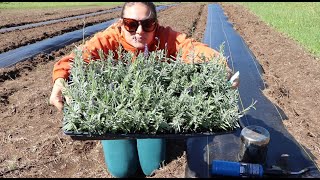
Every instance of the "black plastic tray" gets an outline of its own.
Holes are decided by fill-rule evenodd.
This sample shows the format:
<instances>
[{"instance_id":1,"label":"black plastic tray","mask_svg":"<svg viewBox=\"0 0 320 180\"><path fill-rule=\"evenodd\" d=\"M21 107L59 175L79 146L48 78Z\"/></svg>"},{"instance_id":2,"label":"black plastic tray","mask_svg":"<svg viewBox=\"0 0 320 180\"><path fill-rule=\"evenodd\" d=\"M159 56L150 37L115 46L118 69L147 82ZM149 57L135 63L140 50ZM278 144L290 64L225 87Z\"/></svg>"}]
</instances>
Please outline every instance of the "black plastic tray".
<instances>
[{"instance_id":1,"label":"black plastic tray","mask_svg":"<svg viewBox=\"0 0 320 180\"><path fill-rule=\"evenodd\" d=\"M122 139L135 139L154 138L175 138L173 139L182 138L200 137L218 135L234 133L237 129L230 131L217 132L213 133L213 132L193 133L167 134L133 134L127 133L129 134L123 134L107 133L102 135L90 133L88 132L82 132L64 131L64 135L68 135L74 140L103 140Z\"/></svg>"}]
</instances>

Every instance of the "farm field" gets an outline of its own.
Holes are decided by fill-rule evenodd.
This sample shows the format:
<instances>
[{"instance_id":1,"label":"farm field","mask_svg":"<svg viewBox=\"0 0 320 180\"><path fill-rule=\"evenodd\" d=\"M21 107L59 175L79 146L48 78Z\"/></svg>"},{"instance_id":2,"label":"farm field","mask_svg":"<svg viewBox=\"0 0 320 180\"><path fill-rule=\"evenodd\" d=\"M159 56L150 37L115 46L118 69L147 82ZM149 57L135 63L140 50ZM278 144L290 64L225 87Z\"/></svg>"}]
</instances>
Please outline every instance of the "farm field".
<instances>
[{"instance_id":1,"label":"farm field","mask_svg":"<svg viewBox=\"0 0 320 180\"><path fill-rule=\"evenodd\" d=\"M23 62L19 63L12 67L0 69L0 171L0 177L51 177L55 178L68 177L111 177L107 170L104 160L101 143L97 141L75 141L63 134L61 127L63 114L48 104L52 86L51 77L54 63L82 42L81 41L47 54L40 54ZM310 151L314 156L316 163L320 163L320 139L318 115L320 108L320 70L320 61L290 38L270 27L241 5L232 3L219 3L222 7L229 20L245 41L264 69L264 79L268 86L263 92L267 97L284 111L288 118L284 123L288 130L305 149ZM201 42L205 30L207 14L207 3L182 3L176 6L171 7L158 13L160 24L169 26L178 31L183 32ZM0 53L6 52L13 49L67 32L83 28L83 19L69 21L41 26L35 28L1 33ZM100 11L107 9L92 6L77 8L64 11L58 8L51 10L51 14L41 9L32 11L20 9L11 11L12 13L6 14L7 21L1 21L0 27L5 27L32 22L41 14L41 21ZM168 148L166 165L154 173L153 177L184 177L186 158L184 141L170 139L167 144ZM119 17L120 12L116 12L85 18L86 26Z\"/></svg>"}]
</instances>

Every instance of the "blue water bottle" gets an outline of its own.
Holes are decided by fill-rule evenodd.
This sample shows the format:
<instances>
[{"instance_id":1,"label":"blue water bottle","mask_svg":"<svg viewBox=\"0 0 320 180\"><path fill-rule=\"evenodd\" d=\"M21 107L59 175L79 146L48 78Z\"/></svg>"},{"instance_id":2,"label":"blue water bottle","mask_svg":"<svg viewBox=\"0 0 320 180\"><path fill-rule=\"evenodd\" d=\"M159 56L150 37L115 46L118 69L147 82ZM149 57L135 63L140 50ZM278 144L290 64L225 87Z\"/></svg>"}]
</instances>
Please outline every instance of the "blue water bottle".
<instances>
[{"instance_id":1,"label":"blue water bottle","mask_svg":"<svg viewBox=\"0 0 320 180\"><path fill-rule=\"evenodd\" d=\"M211 175L225 176L242 177L262 177L263 175L263 169L262 165L258 164L244 163L238 162L234 162L219 160L213 160L212 163Z\"/></svg>"}]
</instances>

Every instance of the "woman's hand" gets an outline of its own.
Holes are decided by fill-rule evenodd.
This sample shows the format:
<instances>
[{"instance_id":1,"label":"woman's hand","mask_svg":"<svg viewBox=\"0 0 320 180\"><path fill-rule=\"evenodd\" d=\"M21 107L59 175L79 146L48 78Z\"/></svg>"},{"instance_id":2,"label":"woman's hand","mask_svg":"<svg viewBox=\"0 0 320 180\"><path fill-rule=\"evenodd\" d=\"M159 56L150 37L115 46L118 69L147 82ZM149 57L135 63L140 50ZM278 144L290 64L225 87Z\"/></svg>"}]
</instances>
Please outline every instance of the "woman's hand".
<instances>
[{"instance_id":1,"label":"woman's hand","mask_svg":"<svg viewBox=\"0 0 320 180\"><path fill-rule=\"evenodd\" d=\"M232 86L230 86L234 89L238 88L240 84L240 81L239 77L240 76L236 77L232 83ZM227 69L228 75L227 80L231 80L230 79L234 74L230 68Z\"/></svg>"},{"instance_id":2,"label":"woman's hand","mask_svg":"<svg viewBox=\"0 0 320 180\"><path fill-rule=\"evenodd\" d=\"M62 111L64 103L63 97L62 95L62 91L65 87L63 82L65 81L63 78L59 78L55 80L51 94L49 102L50 104L55 106L59 111ZM67 98L66 99L67 101Z\"/></svg>"},{"instance_id":3,"label":"woman's hand","mask_svg":"<svg viewBox=\"0 0 320 180\"><path fill-rule=\"evenodd\" d=\"M234 89L238 88L240 84L240 80L238 76L233 82L232 85L233 90Z\"/></svg>"}]
</instances>

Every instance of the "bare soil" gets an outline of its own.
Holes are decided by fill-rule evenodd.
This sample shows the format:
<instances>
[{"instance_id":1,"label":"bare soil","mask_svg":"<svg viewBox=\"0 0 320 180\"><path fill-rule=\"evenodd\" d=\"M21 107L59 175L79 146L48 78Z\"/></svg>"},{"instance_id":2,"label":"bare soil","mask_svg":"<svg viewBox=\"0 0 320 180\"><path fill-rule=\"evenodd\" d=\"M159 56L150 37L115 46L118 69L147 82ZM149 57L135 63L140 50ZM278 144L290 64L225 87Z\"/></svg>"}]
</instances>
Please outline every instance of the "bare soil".
<instances>
[{"instance_id":1,"label":"bare soil","mask_svg":"<svg viewBox=\"0 0 320 180\"><path fill-rule=\"evenodd\" d=\"M48 103L52 87L51 79L53 66L62 56L69 53L81 41L47 54L40 54L23 62L19 63L12 67L0 69L0 124L0 177L52 177L56 178L63 177L111 177L106 167L100 141L75 141L62 133L62 114ZM289 118L284 123L290 133L307 149L314 155L318 165L320 156L319 125L316 113L320 111L319 100L320 75L319 68L319 60L287 36L278 32L264 23L257 17L242 6L231 3L220 3L229 19L234 24L234 28L240 33L263 68L265 73L263 77L268 84L268 88L264 90L265 95L283 110ZM162 25L167 25L178 31L185 33L189 36L201 41L204 33L207 15L207 3L184 3L159 12L159 20ZM30 43L66 32L83 28L83 20L74 20L74 21L59 23L10 33L0 34L10 41L0 44L0 50L5 51ZM176 140L170 139L167 145L167 159L166 164L149 177L184 177L186 161L185 144L184 140ZM31 16L40 14L49 13L45 10L29 11L20 11L6 13L7 22L1 21L0 27L4 27L9 24L15 24L33 22ZM89 7L87 8L61 10L55 9L49 11L54 14L39 17L39 21L82 14L106 9ZM86 19L88 24L102 22L109 18L118 17L118 13L112 13ZM17 15L26 13L26 16Z\"/></svg>"},{"instance_id":2,"label":"bare soil","mask_svg":"<svg viewBox=\"0 0 320 180\"><path fill-rule=\"evenodd\" d=\"M36 23L51 20L63 18L76 16L90 13L99 12L109 9L115 8L120 6L108 6L106 7L81 7L71 8L69 7L53 9L52 8L34 9L30 9L26 10L24 9L18 10L6 9L2 9L0 12L0 16L2 17L2 21L0 23L0 28L5 28L24 25L27 24Z\"/></svg>"}]
</instances>

